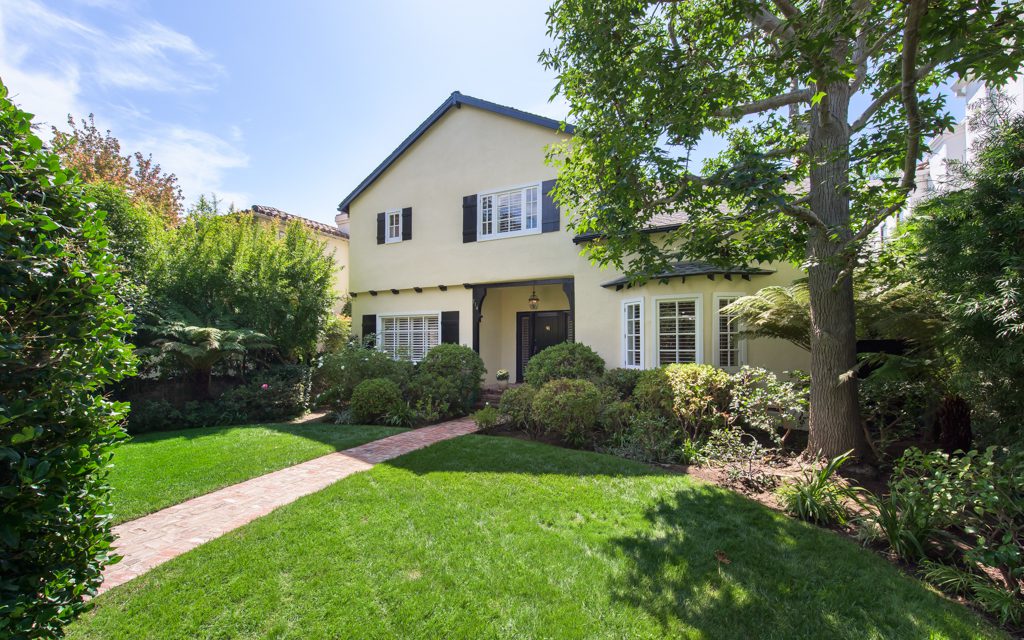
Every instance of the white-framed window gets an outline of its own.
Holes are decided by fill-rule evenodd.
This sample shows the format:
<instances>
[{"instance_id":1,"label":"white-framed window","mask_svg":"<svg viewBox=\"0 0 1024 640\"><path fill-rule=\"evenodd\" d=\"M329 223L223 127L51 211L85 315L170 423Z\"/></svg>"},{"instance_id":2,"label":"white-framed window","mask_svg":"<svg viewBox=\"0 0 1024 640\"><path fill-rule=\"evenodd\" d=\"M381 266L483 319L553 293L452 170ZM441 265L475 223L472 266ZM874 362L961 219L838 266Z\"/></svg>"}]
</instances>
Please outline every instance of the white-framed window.
<instances>
[{"instance_id":1,"label":"white-framed window","mask_svg":"<svg viewBox=\"0 0 1024 640\"><path fill-rule=\"evenodd\" d=\"M702 342L703 343L701 298L698 294L688 296L664 297L655 298L654 303L657 333L657 364L662 365L676 363L703 363Z\"/></svg>"},{"instance_id":2,"label":"white-framed window","mask_svg":"<svg viewBox=\"0 0 1024 640\"><path fill-rule=\"evenodd\" d=\"M402 210L392 210L385 213L385 242L388 243L400 242L402 239Z\"/></svg>"},{"instance_id":3,"label":"white-framed window","mask_svg":"<svg viewBox=\"0 0 1024 640\"><path fill-rule=\"evenodd\" d=\"M418 362L424 358L428 350L440 343L440 312L396 315L379 315L377 321L377 347L393 358Z\"/></svg>"},{"instance_id":4,"label":"white-framed window","mask_svg":"<svg viewBox=\"0 0 1024 640\"><path fill-rule=\"evenodd\" d=\"M540 198L541 184L531 184L525 186L483 193L478 196L478 206L479 218L478 239L484 240L497 238L540 233L541 202Z\"/></svg>"},{"instance_id":5,"label":"white-framed window","mask_svg":"<svg viewBox=\"0 0 1024 640\"><path fill-rule=\"evenodd\" d=\"M742 294L728 294L722 293L714 295L714 332L713 341L715 353L715 365L727 369L738 368L746 364L746 355L745 342L740 335L740 325L738 317L734 314L726 313L721 310L737 300Z\"/></svg>"},{"instance_id":6,"label":"white-framed window","mask_svg":"<svg viewBox=\"0 0 1024 640\"><path fill-rule=\"evenodd\" d=\"M643 298L626 300L622 301L623 345L622 351L623 357L623 368L644 368L644 339Z\"/></svg>"}]
</instances>

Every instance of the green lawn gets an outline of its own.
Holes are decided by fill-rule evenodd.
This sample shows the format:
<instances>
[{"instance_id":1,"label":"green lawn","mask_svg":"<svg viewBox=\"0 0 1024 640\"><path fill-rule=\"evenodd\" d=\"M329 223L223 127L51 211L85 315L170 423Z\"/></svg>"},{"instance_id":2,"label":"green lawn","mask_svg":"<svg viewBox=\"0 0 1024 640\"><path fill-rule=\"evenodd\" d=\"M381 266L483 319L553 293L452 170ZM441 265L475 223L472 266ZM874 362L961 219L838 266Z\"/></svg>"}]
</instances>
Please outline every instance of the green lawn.
<instances>
[{"instance_id":1,"label":"green lawn","mask_svg":"<svg viewBox=\"0 0 1024 640\"><path fill-rule=\"evenodd\" d=\"M270 424L265 425L205 428L143 434L118 447L113 458L114 467L109 477L116 522L123 522L232 484L335 451L348 448L397 433L403 429L372 426L345 426L326 424Z\"/></svg>"},{"instance_id":2,"label":"green lawn","mask_svg":"<svg viewBox=\"0 0 1024 640\"><path fill-rule=\"evenodd\" d=\"M468 436L418 451L350 477L184 555L96 599L96 608L69 628L69 638L726 638L1001 638L966 608L947 601L847 539L776 514L735 494L680 476L612 457L504 438ZM720 565L718 550L732 562Z\"/></svg>"}]
</instances>

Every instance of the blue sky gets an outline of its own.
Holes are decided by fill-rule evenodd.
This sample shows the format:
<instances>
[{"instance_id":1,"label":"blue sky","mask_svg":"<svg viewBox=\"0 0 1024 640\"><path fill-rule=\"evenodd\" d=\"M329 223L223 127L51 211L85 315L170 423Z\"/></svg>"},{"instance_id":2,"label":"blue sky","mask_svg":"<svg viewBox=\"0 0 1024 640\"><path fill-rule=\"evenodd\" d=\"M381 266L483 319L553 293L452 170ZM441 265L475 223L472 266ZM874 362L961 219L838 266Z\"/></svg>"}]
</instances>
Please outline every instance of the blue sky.
<instances>
[{"instance_id":1,"label":"blue sky","mask_svg":"<svg viewBox=\"0 0 1024 640\"><path fill-rule=\"evenodd\" d=\"M545 16L548 0L510 2L273 2L70 0L0 0L0 74L18 104L48 124L64 125L68 112L80 117L94 112L99 126L111 129L126 150L149 153L169 171L176 173L189 200L211 191L242 208L257 202L330 223L338 202L454 90L557 118L566 116L564 102L548 103L554 76L537 63L537 54L547 46Z\"/></svg>"},{"instance_id":2,"label":"blue sky","mask_svg":"<svg viewBox=\"0 0 1024 640\"><path fill-rule=\"evenodd\" d=\"M561 120L569 111L563 101L549 102L555 78L536 61L548 42L544 15L550 0L405 2L278 1L168 0L0 0L0 74L16 102L46 124L64 125L68 112L81 117L93 112L100 127L111 129L126 151L150 152L165 170L176 173L189 203L201 194L213 193L240 208L259 203L331 223L338 203L454 90ZM713 154L721 147L712 140L697 151L697 158ZM961 116L963 106L951 99L950 106Z\"/></svg>"}]
</instances>

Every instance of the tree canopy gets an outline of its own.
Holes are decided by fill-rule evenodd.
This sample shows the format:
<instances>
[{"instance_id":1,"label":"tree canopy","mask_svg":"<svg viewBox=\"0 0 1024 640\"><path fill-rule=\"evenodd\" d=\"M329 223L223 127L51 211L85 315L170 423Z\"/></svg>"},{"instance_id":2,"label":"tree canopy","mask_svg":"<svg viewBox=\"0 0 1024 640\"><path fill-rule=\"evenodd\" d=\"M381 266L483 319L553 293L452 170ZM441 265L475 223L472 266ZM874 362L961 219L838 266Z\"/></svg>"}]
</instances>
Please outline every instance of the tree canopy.
<instances>
[{"instance_id":1,"label":"tree canopy","mask_svg":"<svg viewBox=\"0 0 1024 640\"><path fill-rule=\"evenodd\" d=\"M710 0L651 2L632 0L556 0L547 21L555 43L540 59L559 76L556 91L568 99L576 136L550 155L561 168L555 197L572 209L572 229L601 235L586 250L599 263L617 266L639 282L676 261L695 258L732 267L756 261L789 260L807 268L811 317L811 452L833 456L849 449L864 451L853 371L856 360L852 271L863 256L863 245L880 222L902 208L914 184L924 138L944 131L953 123L938 87L956 77L979 77L996 84L1017 71L1024 56L1020 2L949 0ZM665 235L644 232L657 215L685 213L686 223ZM694 158L711 136L724 140L724 150L698 164Z\"/></svg>"}]
</instances>

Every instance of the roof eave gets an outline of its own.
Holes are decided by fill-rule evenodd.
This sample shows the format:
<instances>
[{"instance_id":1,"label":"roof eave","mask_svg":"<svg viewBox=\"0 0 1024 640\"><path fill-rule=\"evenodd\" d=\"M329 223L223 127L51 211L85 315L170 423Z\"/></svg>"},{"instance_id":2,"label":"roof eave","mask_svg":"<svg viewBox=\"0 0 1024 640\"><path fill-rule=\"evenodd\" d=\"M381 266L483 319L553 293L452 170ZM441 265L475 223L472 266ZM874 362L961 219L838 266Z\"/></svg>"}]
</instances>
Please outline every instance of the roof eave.
<instances>
[{"instance_id":1,"label":"roof eave","mask_svg":"<svg viewBox=\"0 0 1024 640\"><path fill-rule=\"evenodd\" d=\"M459 108L464 104L540 126L571 134L575 132L573 125L553 119L522 111L462 94L456 90L425 120L339 204L338 211L348 213L350 204L383 173L434 124L453 107Z\"/></svg>"}]
</instances>

